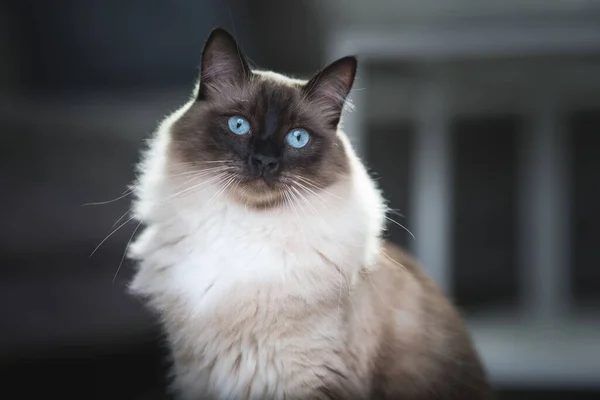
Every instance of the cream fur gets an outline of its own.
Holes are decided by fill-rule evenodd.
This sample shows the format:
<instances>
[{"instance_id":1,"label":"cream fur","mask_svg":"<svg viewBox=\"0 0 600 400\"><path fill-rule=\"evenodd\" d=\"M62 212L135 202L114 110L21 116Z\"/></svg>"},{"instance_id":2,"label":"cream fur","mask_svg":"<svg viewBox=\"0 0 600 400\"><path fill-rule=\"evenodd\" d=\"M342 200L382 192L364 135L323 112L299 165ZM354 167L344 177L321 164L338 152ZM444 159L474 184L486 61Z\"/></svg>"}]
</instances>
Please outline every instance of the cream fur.
<instances>
[{"instance_id":1,"label":"cream fur","mask_svg":"<svg viewBox=\"0 0 600 400\"><path fill-rule=\"evenodd\" d=\"M360 367L350 370L343 359L346 355L344 315L339 309L347 300L348 292L362 271L376 264L384 218L384 205L378 191L340 130L351 165L349 176L316 196L308 197L311 206L300 200L295 203L295 212L286 207L260 211L249 209L224 195L215 197L220 187L211 184L201 191L173 196L181 190L176 179L170 179L168 149L171 125L189 108L190 102L164 120L151 142L140 168L135 216L147 226L131 247L129 256L139 261L139 269L131 285L133 292L146 298L163 319L174 360L175 388L183 399L215 398L301 398L329 381L327 366L342 370L358 382L364 377ZM356 356L369 351L370 343L356 343ZM288 79L270 72L269 78Z\"/></svg>"}]
</instances>

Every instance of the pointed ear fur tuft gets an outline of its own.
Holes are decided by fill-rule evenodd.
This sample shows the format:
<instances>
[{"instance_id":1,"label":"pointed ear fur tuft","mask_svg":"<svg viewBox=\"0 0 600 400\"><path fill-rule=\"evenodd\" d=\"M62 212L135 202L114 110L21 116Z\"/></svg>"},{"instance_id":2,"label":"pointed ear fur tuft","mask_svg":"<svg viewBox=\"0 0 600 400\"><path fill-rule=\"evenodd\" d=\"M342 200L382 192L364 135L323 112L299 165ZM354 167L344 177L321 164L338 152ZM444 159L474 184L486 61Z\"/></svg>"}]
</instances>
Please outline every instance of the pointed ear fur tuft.
<instances>
[{"instance_id":1,"label":"pointed ear fur tuft","mask_svg":"<svg viewBox=\"0 0 600 400\"><path fill-rule=\"evenodd\" d=\"M334 128L336 128L340 119L342 110L353 84L356 73L357 65L357 59L353 56L347 56L332 63L320 71L304 86L303 91L309 100L317 102L325 114L328 122Z\"/></svg>"},{"instance_id":2,"label":"pointed ear fur tuft","mask_svg":"<svg viewBox=\"0 0 600 400\"><path fill-rule=\"evenodd\" d=\"M221 28L216 28L210 34L203 49L201 65L200 80L197 100L207 100L212 95L219 92L229 86L243 84L249 77L251 72L245 57L234 38L225 30Z\"/></svg>"}]
</instances>

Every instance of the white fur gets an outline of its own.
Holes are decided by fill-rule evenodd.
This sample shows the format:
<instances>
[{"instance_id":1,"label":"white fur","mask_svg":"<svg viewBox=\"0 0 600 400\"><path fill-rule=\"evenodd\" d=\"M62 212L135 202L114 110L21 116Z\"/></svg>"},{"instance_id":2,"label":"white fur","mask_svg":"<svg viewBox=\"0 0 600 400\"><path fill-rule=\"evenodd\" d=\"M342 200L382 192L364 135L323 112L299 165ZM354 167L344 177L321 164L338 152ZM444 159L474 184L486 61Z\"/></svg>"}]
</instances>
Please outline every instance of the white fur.
<instances>
[{"instance_id":1,"label":"white fur","mask_svg":"<svg viewBox=\"0 0 600 400\"><path fill-rule=\"evenodd\" d=\"M134 292L147 297L150 303L163 317L171 346L176 354L179 346L191 349L192 364L182 366L175 355L175 383L184 398L196 398L201 394L211 393L220 398L263 397L280 398L293 387L292 381L310 383L312 374L297 369L292 349L305 346L307 338L312 342L335 335L338 326L330 321L319 325L311 338L276 335L266 328L246 327L236 333L239 337L220 338L224 328L211 326L221 312L236 316L236 299L247 302L258 302L258 297L271 290L291 294L303 299L309 304L314 299L332 293L317 293L339 289L339 275L325 259L344 269L344 277L352 281L362 269L373 265L379 250L379 238L383 223L384 207L378 191L341 132L351 165L349 177L328 188L318 196L307 196L310 206L296 198L293 212L289 207L260 211L250 209L225 195L215 196L221 186L213 184L202 189L174 196L180 189L169 176L167 168L169 161L167 154L171 125L189 108L190 102L163 121L151 142L140 168L141 175L136 190L135 216L147 226L131 247L129 255L139 261L139 270L130 286ZM243 352L243 362L237 374L231 374L231 366L239 352ZM219 360L207 376L206 359ZM284 324L285 315L279 315L271 323ZM322 277L323 285L314 285L314 276ZM241 347L233 353L229 343L236 342ZM254 288L246 299L243 288ZM245 342L251 338L257 342L253 345ZM175 328L175 320L184 323Z\"/></svg>"}]
</instances>

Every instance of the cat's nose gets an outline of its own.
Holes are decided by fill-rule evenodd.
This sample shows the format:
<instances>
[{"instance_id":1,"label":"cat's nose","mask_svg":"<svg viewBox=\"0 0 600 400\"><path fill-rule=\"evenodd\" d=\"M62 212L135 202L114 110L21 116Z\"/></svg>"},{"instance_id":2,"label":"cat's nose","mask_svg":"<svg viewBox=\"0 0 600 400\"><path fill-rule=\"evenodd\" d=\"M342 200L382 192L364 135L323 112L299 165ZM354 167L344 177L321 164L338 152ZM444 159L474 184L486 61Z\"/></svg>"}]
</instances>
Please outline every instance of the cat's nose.
<instances>
[{"instance_id":1,"label":"cat's nose","mask_svg":"<svg viewBox=\"0 0 600 400\"><path fill-rule=\"evenodd\" d=\"M250 156L249 161L251 167L258 175L268 177L274 175L279 169L280 164L278 158L271 156L267 156L260 154L254 154Z\"/></svg>"}]
</instances>

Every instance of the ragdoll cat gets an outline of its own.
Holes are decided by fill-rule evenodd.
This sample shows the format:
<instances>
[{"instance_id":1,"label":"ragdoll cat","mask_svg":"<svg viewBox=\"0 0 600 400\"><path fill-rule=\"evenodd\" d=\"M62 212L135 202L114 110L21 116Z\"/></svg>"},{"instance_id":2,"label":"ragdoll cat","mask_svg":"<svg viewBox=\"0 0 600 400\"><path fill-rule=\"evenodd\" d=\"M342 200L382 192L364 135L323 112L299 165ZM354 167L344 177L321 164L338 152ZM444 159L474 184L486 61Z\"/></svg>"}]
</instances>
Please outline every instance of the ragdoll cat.
<instances>
[{"instance_id":1,"label":"ragdoll cat","mask_svg":"<svg viewBox=\"0 0 600 400\"><path fill-rule=\"evenodd\" d=\"M143 297L162 320L173 359L174 389L180 399L485 399L488 392L485 374L464 327L453 307L407 255L381 241L386 209L380 193L339 127L343 106L353 83L357 64L355 57L345 57L329 65L306 83L271 72L252 71L234 39L221 28L213 31L203 49L200 80L191 100L161 123L139 167L140 176L136 189L135 216L146 228L131 246L130 255L140 266L129 288L137 295Z\"/></svg>"}]
</instances>

